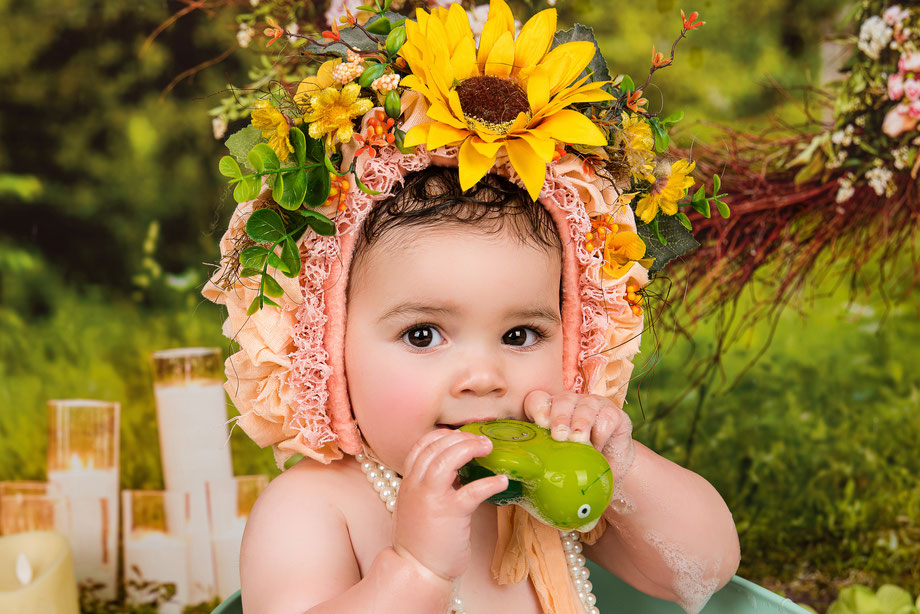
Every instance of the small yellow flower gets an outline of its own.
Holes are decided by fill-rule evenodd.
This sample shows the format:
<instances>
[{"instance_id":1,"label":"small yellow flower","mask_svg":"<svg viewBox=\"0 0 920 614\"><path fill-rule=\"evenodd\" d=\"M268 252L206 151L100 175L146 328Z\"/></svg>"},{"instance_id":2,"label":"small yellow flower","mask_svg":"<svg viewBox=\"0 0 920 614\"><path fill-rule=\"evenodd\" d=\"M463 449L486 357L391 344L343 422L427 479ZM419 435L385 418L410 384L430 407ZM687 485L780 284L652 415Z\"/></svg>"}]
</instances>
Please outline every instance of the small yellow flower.
<instances>
[{"instance_id":1,"label":"small yellow flower","mask_svg":"<svg viewBox=\"0 0 920 614\"><path fill-rule=\"evenodd\" d=\"M256 109L251 112L251 124L262 132L262 136L269 140L269 145L276 153L280 161L284 162L294 150L288 138L290 129L288 122L284 115L267 100L260 100L255 103Z\"/></svg>"},{"instance_id":2,"label":"small yellow flower","mask_svg":"<svg viewBox=\"0 0 920 614\"><path fill-rule=\"evenodd\" d=\"M294 101L301 109L305 113L310 112L309 104L310 98L318 94L324 89L335 86L335 80L333 77L333 69L342 62L341 58L337 58L325 62L319 67L315 76L307 77L301 81L294 97Z\"/></svg>"},{"instance_id":3,"label":"small yellow flower","mask_svg":"<svg viewBox=\"0 0 920 614\"><path fill-rule=\"evenodd\" d=\"M359 98L361 87L358 83L350 83L339 90L334 87L327 87L311 97L309 101L310 111L304 116L304 121L309 124L308 131L312 138L317 139L325 137L327 146L331 148L334 138L343 144L350 141L354 133L354 118L361 116L371 109L373 104L369 98Z\"/></svg>"},{"instance_id":4,"label":"small yellow flower","mask_svg":"<svg viewBox=\"0 0 920 614\"><path fill-rule=\"evenodd\" d=\"M674 215L678 209L677 202L686 195L689 188L693 186L695 182L693 178L689 176L695 168L695 162L681 159L674 163L668 168L667 164L662 165L664 172L656 172L657 177L651 188L650 193L639 201L636 210L636 214L644 223L650 223L656 216L659 210L668 215Z\"/></svg>"},{"instance_id":5,"label":"small yellow flower","mask_svg":"<svg viewBox=\"0 0 920 614\"><path fill-rule=\"evenodd\" d=\"M621 123L615 137L615 146L623 151L625 160L629 167L631 175L638 179L643 179L654 169L652 164L655 155L653 149L655 141L649 123L639 115L631 115L623 113Z\"/></svg>"},{"instance_id":6,"label":"small yellow flower","mask_svg":"<svg viewBox=\"0 0 920 614\"><path fill-rule=\"evenodd\" d=\"M646 245L636 232L626 229L621 229L615 224L611 232L607 233L604 249L604 263L602 271L604 276L615 280L626 274L633 262L638 262L648 269L654 259L645 259Z\"/></svg>"}]
</instances>

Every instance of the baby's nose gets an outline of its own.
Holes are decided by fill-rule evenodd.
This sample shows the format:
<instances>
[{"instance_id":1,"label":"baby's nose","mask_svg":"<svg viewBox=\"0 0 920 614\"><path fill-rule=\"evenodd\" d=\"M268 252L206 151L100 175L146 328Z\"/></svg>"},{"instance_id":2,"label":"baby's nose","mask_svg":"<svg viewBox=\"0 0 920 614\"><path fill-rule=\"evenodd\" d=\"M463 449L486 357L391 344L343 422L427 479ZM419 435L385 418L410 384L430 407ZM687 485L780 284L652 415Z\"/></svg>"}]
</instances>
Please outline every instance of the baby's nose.
<instances>
[{"instance_id":1,"label":"baby's nose","mask_svg":"<svg viewBox=\"0 0 920 614\"><path fill-rule=\"evenodd\" d=\"M494 357L480 354L465 356L458 368L451 389L451 394L455 396L473 395L478 396L503 396L507 391L507 384L501 359Z\"/></svg>"}]
</instances>

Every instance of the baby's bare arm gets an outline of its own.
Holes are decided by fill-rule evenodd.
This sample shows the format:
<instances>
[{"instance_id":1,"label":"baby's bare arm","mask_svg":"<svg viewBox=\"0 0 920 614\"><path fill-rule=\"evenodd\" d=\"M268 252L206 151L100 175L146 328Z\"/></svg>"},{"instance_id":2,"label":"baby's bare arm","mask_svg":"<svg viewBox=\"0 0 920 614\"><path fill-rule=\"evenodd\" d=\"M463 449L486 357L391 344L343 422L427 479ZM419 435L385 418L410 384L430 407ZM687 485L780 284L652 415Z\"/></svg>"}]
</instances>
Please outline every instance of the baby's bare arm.
<instances>
[{"instance_id":1,"label":"baby's bare arm","mask_svg":"<svg viewBox=\"0 0 920 614\"><path fill-rule=\"evenodd\" d=\"M259 499L250 516L244 536L240 562L244 611L248 614L293 614L335 612L382 612L429 613L446 611L453 587L451 583L432 573L416 562L399 555L391 548L385 548L378 554L362 580L345 519L340 509L325 496L316 493L330 493L330 469L313 472L292 469L272 482Z\"/></svg>"},{"instance_id":2,"label":"baby's bare arm","mask_svg":"<svg viewBox=\"0 0 920 614\"><path fill-rule=\"evenodd\" d=\"M728 582L737 569L740 555L738 537L730 512L718 492L702 477L656 454L638 442L633 442L635 453L631 467L620 478L616 491L614 504L604 513L610 527L595 545L584 549L590 558L647 594L677 602L687 609L696 610L719 588Z\"/></svg>"}]
</instances>

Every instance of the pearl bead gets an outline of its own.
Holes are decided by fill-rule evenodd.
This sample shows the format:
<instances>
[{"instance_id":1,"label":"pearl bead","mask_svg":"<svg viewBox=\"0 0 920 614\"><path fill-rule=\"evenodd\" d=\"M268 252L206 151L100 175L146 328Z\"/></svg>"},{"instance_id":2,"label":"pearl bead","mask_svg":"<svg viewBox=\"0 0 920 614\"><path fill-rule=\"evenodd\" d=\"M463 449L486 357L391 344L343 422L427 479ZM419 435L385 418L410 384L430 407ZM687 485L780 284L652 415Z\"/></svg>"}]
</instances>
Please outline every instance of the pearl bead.
<instances>
[{"instance_id":1,"label":"pearl bead","mask_svg":"<svg viewBox=\"0 0 920 614\"><path fill-rule=\"evenodd\" d=\"M594 606L596 603L596 597L590 592L589 591L584 601L588 606Z\"/></svg>"},{"instance_id":2,"label":"pearl bead","mask_svg":"<svg viewBox=\"0 0 920 614\"><path fill-rule=\"evenodd\" d=\"M593 590L593 585L588 579L584 580L584 590L589 593Z\"/></svg>"},{"instance_id":3,"label":"pearl bead","mask_svg":"<svg viewBox=\"0 0 920 614\"><path fill-rule=\"evenodd\" d=\"M389 499L393 498L395 496L395 492L392 489L386 488L381 490L379 494L380 498L385 502Z\"/></svg>"},{"instance_id":4,"label":"pearl bead","mask_svg":"<svg viewBox=\"0 0 920 614\"><path fill-rule=\"evenodd\" d=\"M373 486L376 491L379 492L387 487L387 481L381 478L379 478L373 482Z\"/></svg>"},{"instance_id":5,"label":"pearl bead","mask_svg":"<svg viewBox=\"0 0 920 614\"><path fill-rule=\"evenodd\" d=\"M383 471L383 475L384 479L389 480L391 480L396 477L396 474L392 471L388 469L387 469Z\"/></svg>"},{"instance_id":6,"label":"pearl bead","mask_svg":"<svg viewBox=\"0 0 920 614\"><path fill-rule=\"evenodd\" d=\"M575 542L573 547L573 551L579 554L582 552L582 547L581 543L577 542Z\"/></svg>"},{"instance_id":7,"label":"pearl bead","mask_svg":"<svg viewBox=\"0 0 920 614\"><path fill-rule=\"evenodd\" d=\"M578 573L579 573L580 578L583 580L587 580L590 575L590 571L586 568L581 568Z\"/></svg>"},{"instance_id":8,"label":"pearl bead","mask_svg":"<svg viewBox=\"0 0 920 614\"><path fill-rule=\"evenodd\" d=\"M589 614L600 614L600 612L598 608L594 606L592 606L589 610Z\"/></svg>"},{"instance_id":9,"label":"pearl bead","mask_svg":"<svg viewBox=\"0 0 920 614\"><path fill-rule=\"evenodd\" d=\"M366 455L363 453L359 453L355 455L356 460L360 463L362 463L366 460Z\"/></svg>"},{"instance_id":10,"label":"pearl bead","mask_svg":"<svg viewBox=\"0 0 920 614\"><path fill-rule=\"evenodd\" d=\"M388 483L389 487L397 491L399 487L401 482L398 478L391 478L393 479L389 479Z\"/></svg>"},{"instance_id":11,"label":"pearl bead","mask_svg":"<svg viewBox=\"0 0 920 614\"><path fill-rule=\"evenodd\" d=\"M373 482L379 478L380 478L380 474L376 469L372 469L372 470L366 472L366 476L369 482L373 483Z\"/></svg>"},{"instance_id":12,"label":"pearl bead","mask_svg":"<svg viewBox=\"0 0 920 614\"><path fill-rule=\"evenodd\" d=\"M365 474L375 468L375 464L370 461L366 460L361 464L362 470Z\"/></svg>"},{"instance_id":13,"label":"pearl bead","mask_svg":"<svg viewBox=\"0 0 920 614\"><path fill-rule=\"evenodd\" d=\"M584 584L583 580L579 579L574 579L573 581L573 585L576 590L576 592L582 592L584 588Z\"/></svg>"},{"instance_id":14,"label":"pearl bead","mask_svg":"<svg viewBox=\"0 0 920 614\"><path fill-rule=\"evenodd\" d=\"M396 507L396 499L394 498L386 501L386 506L387 508L391 513L395 511Z\"/></svg>"},{"instance_id":15,"label":"pearl bead","mask_svg":"<svg viewBox=\"0 0 920 614\"><path fill-rule=\"evenodd\" d=\"M387 468L385 465L378 463L377 465L377 469L381 474L388 469Z\"/></svg>"},{"instance_id":16,"label":"pearl bead","mask_svg":"<svg viewBox=\"0 0 920 614\"><path fill-rule=\"evenodd\" d=\"M575 557L578 565L580 566L584 566L586 561L585 557L584 556L580 554L576 554Z\"/></svg>"},{"instance_id":17,"label":"pearl bead","mask_svg":"<svg viewBox=\"0 0 920 614\"><path fill-rule=\"evenodd\" d=\"M577 593L578 599L583 602L586 600L587 596L585 592L581 591Z\"/></svg>"},{"instance_id":18,"label":"pearl bead","mask_svg":"<svg viewBox=\"0 0 920 614\"><path fill-rule=\"evenodd\" d=\"M571 565L575 564L577 560L576 557L578 556L576 553L572 552L567 552L566 555L567 564L571 566Z\"/></svg>"}]
</instances>

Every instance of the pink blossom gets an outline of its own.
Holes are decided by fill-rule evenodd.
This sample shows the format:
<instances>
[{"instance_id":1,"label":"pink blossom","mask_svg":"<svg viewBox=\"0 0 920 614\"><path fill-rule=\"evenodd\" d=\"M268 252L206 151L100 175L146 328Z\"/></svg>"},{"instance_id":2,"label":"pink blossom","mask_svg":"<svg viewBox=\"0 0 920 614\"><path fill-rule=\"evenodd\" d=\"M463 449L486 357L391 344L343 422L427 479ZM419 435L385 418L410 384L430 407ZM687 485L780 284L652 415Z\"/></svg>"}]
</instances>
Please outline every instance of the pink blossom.
<instances>
[{"instance_id":1,"label":"pink blossom","mask_svg":"<svg viewBox=\"0 0 920 614\"><path fill-rule=\"evenodd\" d=\"M893 26L896 25L900 25L902 21L908 17L910 13L907 9L903 9L898 5L893 5L884 11L883 16L884 21L889 25Z\"/></svg>"},{"instance_id":2,"label":"pink blossom","mask_svg":"<svg viewBox=\"0 0 920 614\"><path fill-rule=\"evenodd\" d=\"M911 106L904 104L900 104L890 109L886 115L883 122L882 131L891 138L895 138L899 136L903 133L914 129L920 119L920 105L918 105L918 117L911 117L909 114Z\"/></svg>"},{"instance_id":3,"label":"pink blossom","mask_svg":"<svg viewBox=\"0 0 920 614\"><path fill-rule=\"evenodd\" d=\"M900 100L904 94L904 81L902 73L897 73L889 76L888 83L888 92L890 100Z\"/></svg>"},{"instance_id":4,"label":"pink blossom","mask_svg":"<svg viewBox=\"0 0 920 614\"><path fill-rule=\"evenodd\" d=\"M912 78L908 79L904 82L904 94L912 101L917 101L920 97L920 82Z\"/></svg>"},{"instance_id":5,"label":"pink blossom","mask_svg":"<svg viewBox=\"0 0 920 614\"><path fill-rule=\"evenodd\" d=\"M910 118L913 118L916 122L920 117L920 101L914 101L910 103L907 112Z\"/></svg>"},{"instance_id":6,"label":"pink blossom","mask_svg":"<svg viewBox=\"0 0 920 614\"><path fill-rule=\"evenodd\" d=\"M920 72L920 53L914 52L909 52L901 55L898 65L899 70L901 73L914 72Z\"/></svg>"}]
</instances>

